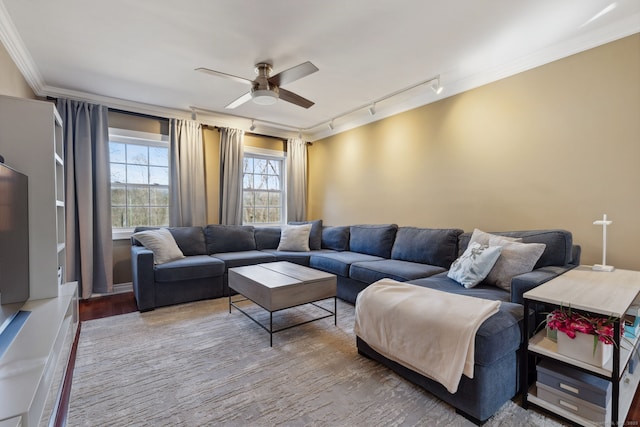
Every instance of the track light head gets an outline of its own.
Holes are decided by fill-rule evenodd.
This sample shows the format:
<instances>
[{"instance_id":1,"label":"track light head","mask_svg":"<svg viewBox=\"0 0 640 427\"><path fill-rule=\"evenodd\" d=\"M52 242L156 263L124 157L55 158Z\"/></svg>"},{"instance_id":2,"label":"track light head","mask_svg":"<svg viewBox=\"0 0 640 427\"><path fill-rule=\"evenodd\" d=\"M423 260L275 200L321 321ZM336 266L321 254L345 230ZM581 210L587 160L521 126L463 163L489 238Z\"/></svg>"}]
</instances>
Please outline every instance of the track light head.
<instances>
[{"instance_id":1,"label":"track light head","mask_svg":"<svg viewBox=\"0 0 640 427\"><path fill-rule=\"evenodd\" d=\"M431 86L434 91L437 95L440 95L442 93L444 88L443 87L441 84L440 77L438 76L434 85Z\"/></svg>"},{"instance_id":2,"label":"track light head","mask_svg":"<svg viewBox=\"0 0 640 427\"><path fill-rule=\"evenodd\" d=\"M328 125L329 129L332 130L334 129L334 125L333 120L331 120Z\"/></svg>"},{"instance_id":3,"label":"track light head","mask_svg":"<svg viewBox=\"0 0 640 427\"><path fill-rule=\"evenodd\" d=\"M252 120L251 123L251 125L249 129L253 132L256 128L255 123L254 125L254 120Z\"/></svg>"},{"instance_id":4,"label":"track light head","mask_svg":"<svg viewBox=\"0 0 640 427\"><path fill-rule=\"evenodd\" d=\"M372 116L376 114L376 105L374 102L368 110L370 115Z\"/></svg>"}]
</instances>

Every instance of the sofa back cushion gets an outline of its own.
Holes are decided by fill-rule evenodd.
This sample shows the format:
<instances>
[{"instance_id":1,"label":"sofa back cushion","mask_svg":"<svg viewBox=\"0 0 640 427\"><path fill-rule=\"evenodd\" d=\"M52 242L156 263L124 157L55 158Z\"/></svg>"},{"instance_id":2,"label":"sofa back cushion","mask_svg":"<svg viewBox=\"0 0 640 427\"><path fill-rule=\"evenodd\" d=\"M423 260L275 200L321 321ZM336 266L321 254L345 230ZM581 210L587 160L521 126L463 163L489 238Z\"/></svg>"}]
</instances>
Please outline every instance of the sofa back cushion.
<instances>
[{"instance_id":1,"label":"sofa back cushion","mask_svg":"<svg viewBox=\"0 0 640 427\"><path fill-rule=\"evenodd\" d=\"M318 250L322 248L322 231L323 225L322 220L314 220L312 221L303 221L297 222L291 221L287 224L292 225L299 225L310 224L312 225L309 238L309 246L310 250Z\"/></svg>"},{"instance_id":2,"label":"sofa back cushion","mask_svg":"<svg viewBox=\"0 0 640 427\"><path fill-rule=\"evenodd\" d=\"M273 249L277 249L280 241L281 233L281 227L255 227L254 233L256 246L256 250Z\"/></svg>"},{"instance_id":3,"label":"sofa back cushion","mask_svg":"<svg viewBox=\"0 0 640 427\"><path fill-rule=\"evenodd\" d=\"M339 251L345 251L349 250L349 246L350 226L324 226L322 229L322 233L321 248Z\"/></svg>"},{"instance_id":4,"label":"sofa back cushion","mask_svg":"<svg viewBox=\"0 0 640 427\"><path fill-rule=\"evenodd\" d=\"M431 229L411 227L400 227L397 232L391 254L391 258L400 260L420 263L438 266L448 269L457 257L458 236L464 232L460 229Z\"/></svg>"},{"instance_id":5,"label":"sofa back cushion","mask_svg":"<svg viewBox=\"0 0 640 427\"><path fill-rule=\"evenodd\" d=\"M354 225L350 227L349 251L387 258L391 258L391 253L398 228L397 224L386 224L382 225Z\"/></svg>"},{"instance_id":6,"label":"sofa back cushion","mask_svg":"<svg viewBox=\"0 0 640 427\"><path fill-rule=\"evenodd\" d=\"M254 235L254 226L224 225L207 225L204 230L208 254L231 252L248 251L256 249L256 243Z\"/></svg>"},{"instance_id":7,"label":"sofa back cushion","mask_svg":"<svg viewBox=\"0 0 640 427\"><path fill-rule=\"evenodd\" d=\"M185 256L204 255L208 254L204 235L203 228L198 226L193 226L189 227L167 227L179 248ZM141 231L158 229L160 227L136 227L133 233ZM141 244L133 238L132 239L132 244Z\"/></svg>"},{"instance_id":8,"label":"sofa back cushion","mask_svg":"<svg viewBox=\"0 0 640 427\"><path fill-rule=\"evenodd\" d=\"M542 243L546 245L546 248L536 263L533 269L536 269L547 266L563 266L569 264L572 260L572 249L573 245L571 232L559 229L547 229L545 230L533 230L517 231L497 232L491 233L497 235L518 238L522 238L522 243ZM459 254L461 255L467 247L472 232L465 232L459 236Z\"/></svg>"}]
</instances>

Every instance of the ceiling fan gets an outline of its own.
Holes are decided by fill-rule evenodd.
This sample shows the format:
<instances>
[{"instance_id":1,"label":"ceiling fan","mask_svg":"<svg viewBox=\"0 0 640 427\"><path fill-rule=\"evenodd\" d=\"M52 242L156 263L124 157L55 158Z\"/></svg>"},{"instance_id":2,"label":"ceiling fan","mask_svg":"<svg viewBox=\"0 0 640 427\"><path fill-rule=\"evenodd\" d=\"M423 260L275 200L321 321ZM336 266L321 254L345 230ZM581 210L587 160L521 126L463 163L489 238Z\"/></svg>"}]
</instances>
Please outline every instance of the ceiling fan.
<instances>
[{"instance_id":1,"label":"ceiling fan","mask_svg":"<svg viewBox=\"0 0 640 427\"><path fill-rule=\"evenodd\" d=\"M252 99L256 104L267 105L273 104L279 99L289 102L304 108L309 108L314 105L314 102L294 93L280 87L318 71L317 67L308 61L283 71L273 76L269 76L272 70L272 64L265 62L256 63L255 70L257 77L253 80L202 67L196 69L196 71L204 72L212 75L227 78L239 82L251 85L251 90L230 103L224 108L232 109L237 107Z\"/></svg>"}]
</instances>

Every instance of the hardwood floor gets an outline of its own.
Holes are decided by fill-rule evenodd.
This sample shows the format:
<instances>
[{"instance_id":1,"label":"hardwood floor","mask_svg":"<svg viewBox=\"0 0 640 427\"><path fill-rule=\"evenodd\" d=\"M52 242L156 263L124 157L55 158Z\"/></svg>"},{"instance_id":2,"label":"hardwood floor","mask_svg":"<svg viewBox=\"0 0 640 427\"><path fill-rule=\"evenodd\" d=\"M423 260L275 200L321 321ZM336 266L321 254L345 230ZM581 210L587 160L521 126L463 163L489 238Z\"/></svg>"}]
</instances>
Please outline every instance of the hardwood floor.
<instances>
[{"instance_id":1,"label":"hardwood floor","mask_svg":"<svg viewBox=\"0 0 640 427\"><path fill-rule=\"evenodd\" d=\"M81 300L79 307L80 322L84 321L137 311L137 308L133 292L127 292L118 294L93 298L86 300ZM61 427L66 425L66 412L68 408L69 397L71 385L73 368L75 361L75 352L76 342L73 349L70 364L70 371L67 375L69 384L65 388L62 407L57 413L56 420L54 424L57 427ZM625 425L630 426L640 426L640 387L636 393L626 421Z\"/></svg>"}]
</instances>

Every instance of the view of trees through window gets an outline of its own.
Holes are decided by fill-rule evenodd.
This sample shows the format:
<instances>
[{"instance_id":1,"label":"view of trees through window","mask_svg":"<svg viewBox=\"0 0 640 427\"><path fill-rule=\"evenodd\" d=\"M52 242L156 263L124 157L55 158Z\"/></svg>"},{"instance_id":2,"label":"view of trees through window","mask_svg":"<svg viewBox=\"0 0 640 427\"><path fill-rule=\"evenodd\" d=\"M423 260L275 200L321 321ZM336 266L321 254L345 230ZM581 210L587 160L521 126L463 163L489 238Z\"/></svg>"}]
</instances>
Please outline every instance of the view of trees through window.
<instances>
[{"instance_id":1,"label":"view of trees through window","mask_svg":"<svg viewBox=\"0 0 640 427\"><path fill-rule=\"evenodd\" d=\"M168 147L166 143L151 140L147 141L136 139L135 143L131 142L121 142L121 138L110 137L111 202L112 206L112 228L132 228L138 226L169 226L169 172Z\"/></svg>"},{"instance_id":2,"label":"view of trees through window","mask_svg":"<svg viewBox=\"0 0 640 427\"><path fill-rule=\"evenodd\" d=\"M283 187L283 159L273 158L245 153L243 169L243 224L281 224L283 219L284 192Z\"/></svg>"}]
</instances>

